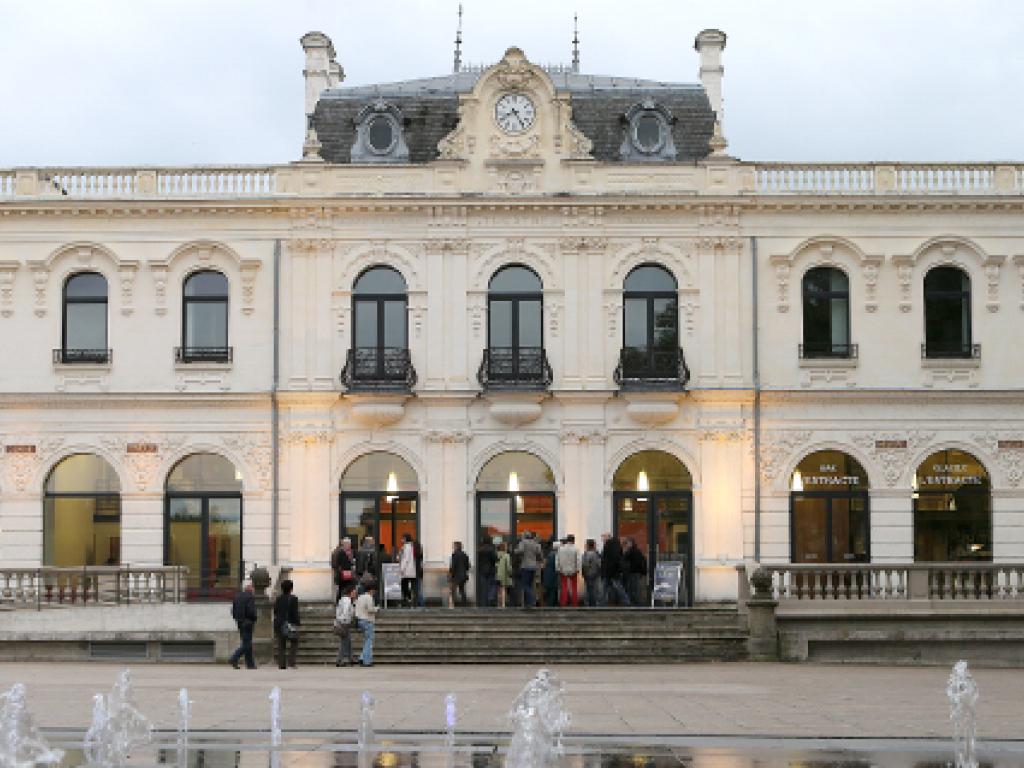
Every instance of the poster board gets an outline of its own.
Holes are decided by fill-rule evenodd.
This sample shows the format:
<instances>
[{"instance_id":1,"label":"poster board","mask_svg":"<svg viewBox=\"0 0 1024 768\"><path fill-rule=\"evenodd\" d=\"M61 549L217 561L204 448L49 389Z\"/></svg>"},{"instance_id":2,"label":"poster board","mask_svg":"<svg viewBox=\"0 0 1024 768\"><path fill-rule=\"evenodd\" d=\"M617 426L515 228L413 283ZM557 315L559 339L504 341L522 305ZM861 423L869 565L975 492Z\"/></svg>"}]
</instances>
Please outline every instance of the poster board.
<instances>
[{"instance_id":1,"label":"poster board","mask_svg":"<svg viewBox=\"0 0 1024 768\"><path fill-rule=\"evenodd\" d=\"M388 601L392 600L401 602L402 598L400 565L397 563L385 563L381 565L382 573L382 587L380 599L383 606L387 607Z\"/></svg>"},{"instance_id":2,"label":"poster board","mask_svg":"<svg viewBox=\"0 0 1024 768\"><path fill-rule=\"evenodd\" d=\"M682 600L685 605L682 579L683 563L677 562L659 562L656 566L654 577L654 583L651 595L652 607L657 603L671 602L677 608Z\"/></svg>"}]
</instances>

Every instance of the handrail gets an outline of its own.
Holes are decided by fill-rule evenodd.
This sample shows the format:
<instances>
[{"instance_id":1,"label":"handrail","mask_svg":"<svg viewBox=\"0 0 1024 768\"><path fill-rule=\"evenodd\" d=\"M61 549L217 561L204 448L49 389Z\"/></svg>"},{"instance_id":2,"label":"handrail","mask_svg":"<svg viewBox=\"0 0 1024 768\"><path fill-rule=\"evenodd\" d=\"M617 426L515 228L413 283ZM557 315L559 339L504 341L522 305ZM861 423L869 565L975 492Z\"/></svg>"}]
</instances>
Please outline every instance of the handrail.
<instances>
[{"instance_id":1,"label":"handrail","mask_svg":"<svg viewBox=\"0 0 1024 768\"><path fill-rule=\"evenodd\" d=\"M119 566L105 566L0 568L0 607L16 608L81 607L96 605L123 605L171 602L178 603L185 600L188 566L141 566L123 565Z\"/></svg>"}]
</instances>

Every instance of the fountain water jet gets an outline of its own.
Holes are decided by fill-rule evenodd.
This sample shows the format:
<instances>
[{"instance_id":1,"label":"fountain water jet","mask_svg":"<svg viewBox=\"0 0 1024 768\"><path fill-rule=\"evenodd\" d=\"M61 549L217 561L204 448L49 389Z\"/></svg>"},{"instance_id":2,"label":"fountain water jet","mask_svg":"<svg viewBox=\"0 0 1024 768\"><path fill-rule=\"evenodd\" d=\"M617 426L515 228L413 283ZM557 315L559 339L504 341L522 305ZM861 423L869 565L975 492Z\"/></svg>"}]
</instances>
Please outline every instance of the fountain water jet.
<instances>
[{"instance_id":1,"label":"fountain water jet","mask_svg":"<svg viewBox=\"0 0 1024 768\"><path fill-rule=\"evenodd\" d=\"M955 664L949 678L946 689L947 696L950 702L950 717L954 725L954 752L956 768L979 768L975 752L976 728L976 706L979 695L977 685L967 668L967 662L962 660Z\"/></svg>"},{"instance_id":2,"label":"fountain water jet","mask_svg":"<svg viewBox=\"0 0 1024 768\"><path fill-rule=\"evenodd\" d=\"M150 742L152 738L152 725L135 704L132 690L129 669L124 669L108 695L96 694L94 698L93 719L84 741L85 754L91 763L104 766L122 766L130 753L137 747Z\"/></svg>"},{"instance_id":3,"label":"fountain water jet","mask_svg":"<svg viewBox=\"0 0 1024 768\"><path fill-rule=\"evenodd\" d=\"M514 731L506 760L506 768L542 768L556 765L563 751L562 737L572 718L564 707L564 685L547 670L543 668L524 688L516 699L509 716L514 727Z\"/></svg>"},{"instance_id":4,"label":"fountain water jet","mask_svg":"<svg viewBox=\"0 0 1024 768\"><path fill-rule=\"evenodd\" d=\"M271 744L276 747L281 745L282 741L282 734L280 718L280 699L281 695L280 688L275 686L270 693L268 697L271 703Z\"/></svg>"},{"instance_id":5,"label":"fountain water jet","mask_svg":"<svg viewBox=\"0 0 1024 768\"><path fill-rule=\"evenodd\" d=\"M178 700L179 706L179 716L177 736L177 763L183 768L187 765L187 753L189 733L189 726L192 702L188 696L188 690L185 688L180 688Z\"/></svg>"},{"instance_id":6,"label":"fountain water jet","mask_svg":"<svg viewBox=\"0 0 1024 768\"><path fill-rule=\"evenodd\" d=\"M0 696L0 766L7 768L33 768L38 765L59 763L63 759L64 751L51 748L47 742L39 733L26 706L24 685L18 682Z\"/></svg>"}]
</instances>

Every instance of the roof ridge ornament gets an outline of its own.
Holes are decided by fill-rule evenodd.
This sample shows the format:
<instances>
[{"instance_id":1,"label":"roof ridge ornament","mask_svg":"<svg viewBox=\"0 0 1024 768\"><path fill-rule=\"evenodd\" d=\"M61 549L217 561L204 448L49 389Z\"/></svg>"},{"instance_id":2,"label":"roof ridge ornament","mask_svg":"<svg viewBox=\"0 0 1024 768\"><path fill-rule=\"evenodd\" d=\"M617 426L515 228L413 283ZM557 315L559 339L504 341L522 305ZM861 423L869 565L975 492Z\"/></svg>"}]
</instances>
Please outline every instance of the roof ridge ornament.
<instances>
[{"instance_id":1,"label":"roof ridge ornament","mask_svg":"<svg viewBox=\"0 0 1024 768\"><path fill-rule=\"evenodd\" d=\"M574 32L572 52L572 73L577 74L580 72L579 39L578 34L578 14L574 12Z\"/></svg>"},{"instance_id":2,"label":"roof ridge ornament","mask_svg":"<svg viewBox=\"0 0 1024 768\"><path fill-rule=\"evenodd\" d=\"M461 49L462 39L463 5L459 2L458 11L458 19L457 32L455 42L454 60L453 73L457 74L461 71L462 65Z\"/></svg>"}]
</instances>

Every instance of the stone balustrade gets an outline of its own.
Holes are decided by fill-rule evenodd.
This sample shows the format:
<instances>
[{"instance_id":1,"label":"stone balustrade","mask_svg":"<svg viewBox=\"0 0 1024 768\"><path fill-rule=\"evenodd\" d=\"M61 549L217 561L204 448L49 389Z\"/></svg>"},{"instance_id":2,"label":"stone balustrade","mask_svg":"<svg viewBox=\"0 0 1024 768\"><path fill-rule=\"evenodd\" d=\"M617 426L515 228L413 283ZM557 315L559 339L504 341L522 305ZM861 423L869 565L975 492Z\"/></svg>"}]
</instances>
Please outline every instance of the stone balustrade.
<instances>
[{"instance_id":1,"label":"stone balustrade","mask_svg":"<svg viewBox=\"0 0 1024 768\"><path fill-rule=\"evenodd\" d=\"M801 601L905 601L910 600L943 601L959 600L1024 601L1024 564L962 563L944 563L916 564L796 564L762 566L772 577L772 598L783 604Z\"/></svg>"},{"instance_id":2,"label":"stone balustrade","mask_svg":"<svg viewBox=\"0 0 1024 768\"><path fill-rule=\"evenodd\" d=\"M0 200L51 199L227 199L329 194L351 195L355 194L424 193L434 182L430 164L409 167L367 168L362 166L293 164L277 166L106 168L34 168L0 169ZM1024 195L1024 164L968 163L736 163L715 167L720 171L729 169L730 186L737 194L767 196L820 195L864 196L871 195L912 196L957 195L975 196ZM673 191L682 177L690 178L693 169L665 167L665 172L643 182L651 193ZM617 189L615 178L607 179L608 189ZM604 169L621 175L624 169ZM721 188L707 190L720 195Z\"/></svg>"},{"instance_id":3,"label":"stone balustrade","mask_svg":"<svg viewBox=\"0 0 1024 768\"><path fill-rule=\"evenodd\" d=\"M0 568L0 608L36 608L105 605L126 605L142 603L182 602L185 598L188 568L183 566L88 566L77 568L49 567L27 568Z\"/></svg>"}]
</instances>

